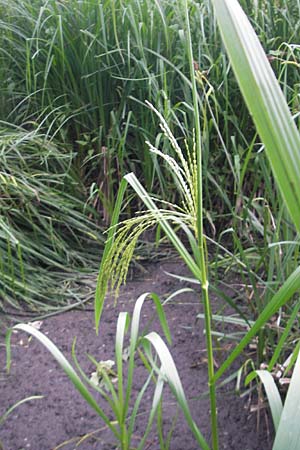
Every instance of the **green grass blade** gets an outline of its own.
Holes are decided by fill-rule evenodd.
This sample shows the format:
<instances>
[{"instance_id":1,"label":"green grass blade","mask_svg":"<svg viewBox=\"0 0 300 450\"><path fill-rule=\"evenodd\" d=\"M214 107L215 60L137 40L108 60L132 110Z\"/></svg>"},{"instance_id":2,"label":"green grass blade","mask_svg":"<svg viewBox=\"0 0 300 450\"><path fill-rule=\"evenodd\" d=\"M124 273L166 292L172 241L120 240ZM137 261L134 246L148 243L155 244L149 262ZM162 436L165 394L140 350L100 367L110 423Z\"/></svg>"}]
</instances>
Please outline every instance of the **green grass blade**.
<instances>
[{"instance_id":1,"label":"green grass blade","mask_svg":"<svg viewBox=\"0 0 300 450\"><path fill-rule=\"evenodd\" d=\"M299 353L296 363L283 409L278 429L276 435L273 447L273 450L284 450L282 449L296 450L300 450L300 429L299 425L300 421L300 407L299 409L300 401L300 355Z\"/></svg>"},{"instance_id":2,"label":"green grass blade","mask_svg":"<svg viewBox=\"0 0 300 450\"><path fill-rule=\"evenodd\" d=\"M200 281L201 279L201 271L195 261L191 256L187 250L185 246L176 234L170 225L167 220L164 219L160 212L159 208L157 207L152 199L133 173L128 174L124 177L133 188L149 210L157 215L159 224L179 254L185 262L195 277Z\"/></svg>"},{"instance_id":3,"label":"green grass blade","mask_svg":"<svg viewBox=\"0 0 300 450\"><path fill-rule=\"evenodd\" d=\"M145 447L146 440L151 429L154 420L158 410L159 404L162 398L164 383L164 381L162 377L158 376L153 397L151 409L149 415L147 426L144 434L138 447L137 446L137 450L143 450Z\"/></svg>"},{"instance_id":4,"label":"green grass blade","mask_svg":"<svg viewBox=\"0 0 300 450\"><path fill-rule=\"evenodd\" d=\"M134 309L132 318L131 331L131 339L130 344L132 348L132 352L134 352L137 343L140 320L140 318L142 307L145 301L148 296L154 301L159 320L167 340L170 345L171 341L171 336L167 320L161 303L159 297L155 294L144 293L136 301Z\"/></svg>"},{"instance_id":5,"label":"green grass blade","mask_svg":"<svg viewBox=\"0 0 300 450\"><path fill-rule=\"evenodd\" d=\"M259 316L252 327L225 361L218 370L215 375L215 380L219 379L222 374L229 368L232 363L241 353L254 337L257 333L278 310L281 307L287 303L290 299L300 288L300 267L298 267L289 277L270 301Z\"/></svg>"},{"instance_id":6,"label":"green grass blade","mask_svg":"<svg viewBox=\"0 0 300 450\"><path fill-rule=\"evenodd\" d=\"M300 172L300 137L284 96L281 90L265 53L255 33L237 0L213 0L218 21L224 43L231 61L232 66L249 110L251 114L264 145L273 170L274 175L291 216L298 231L300 231L300 192L299 188Z\"/></svg>"},{"instance_id":7,"label":"green grass blade","mask_svg":"<svg viewBox=\"0 0 300 450\"><path fill-rule=\"evenodd\" d=\"M8 408L8 410L1 416L0 417L0 426L4 423L7 418L16 408L25 403L33 400L40 399L44 398L44 396L38 395L36 396L31 396L21 400L15 403L15 404Z\"/></svg>"},{"instance_id":8,"label":"green grass blade","mask_svg":"<svg viewBox=\"0 0 300 450\"><path fill-rule=\"evenodd\" d=\"M155 304L156 310L162 329L169 345L170 344L172 343L172 340L170 331L165 313L161 302L159 296L152 292L151 297Z\"/></svg>"},{"instance_id":9,"label":"green grass blade","mask_svg":"<svg viewBox=\"0 0 300 450\"><path fill-rule=\"evenodd\" d=\"M124 397L123 374L123 353L124 339L129 323L129 316L127 312L121 312L118 317L117 326L115 346L115 352L117 365L118 385L119 404L121 421L124 422L125 418L123 415L124 409Z\"/></svg>"},{"instance_id":10,"label":"green grass blade","mask_svg":"<svg viewBox=\"0 0 300 450\"><path fill-rule=\"evenodd\" d=\"M293 310L288 320L284 330L275 348L274 349L272 357L268 365L268 371L272 371L279 358L280 354L283 352L284 346L287 341L288 338L291 333L291 330L298 315L298 314L300 307L300 302L298 302L293 308Z\"/></svg>"},{"instance_id":11,"label":"green grass blade","mask_svg":"<svg viewBox=\"0 0 300 450\"><path fill-rule=\"evenodd\" d=\"M136 350L138 342L141 311L144 303L148 296L154 301L156 307L156 311L162 328L167 340L170 345L171 341L171 335L166 317L164 311L163 307L158 296L155 294L143 293L137 300L134 307L131 324L129 355L128 374L126 392L126 396L124 410L126 414L129 408L129 404L132 394L132 386L134 373L135 357Z\"/></svg>"},{"instance_id":12,"label":"green grass blade","mask_svg":"<svg viewBox=\"0 0 300 450\"><path fill-rule=\"evenodd\" d=\"M47 337L42 333L35 328L28 324L18 324L13 327L13 329L23 331L31 335L37 339L51 354L55 359L84 399L92 408L99 415L114 434L118 439L118 432L115 427L108 418L103 411L98 405L96 401L68 361L65 357L53 342ZM10 349L8 349L7 354L7 368L9 371L10 363ZM11 334L9 332L9 337Z\"/></svg>"},{"instance_id":13,"label":"green grass blade","mask_svg":"<svg viewBox=\"0 0 300 450\"><path fill-rule=\"evenodd\" d=\"M277 431L279 425L283 407L280 395L277 387L271 373L266 370L256 370L249 375L246 379L246 384L248 384L257 374L264 386L267 396L268 400L271 410L275 431Z\"/></svg>"},{"instance_id":14,"label":"green grass blade","mask_svg":"<svg viewBox=\"0 0 300 450\"><path fill-rule=\"evenodd\" d=\"M112 245L115 231L115 227L119 220L123 197L127 186L127 181L124 179L122 179L119 189L113 213L111 223L111 227L108 234L108 238L105 246L99 270L99 274L97 280L94 307L95 305L95 321L96 333L98 333L99 327L99 323L101 318L106 290L107 290L108 278L100 276L103 271L109 272L106 268L106 259ZM102 284L104 279L105 286Z\"/></svg>"},{"instance_id":15,"label":"green grass blade","mask_svg":"<svg viewBox=\"0 0 300 450\"><path fill-rule=\"evenodd\" d=\"M177 400L184 414L188 424L198 443L203 450L209 450L210 448L202 434L192 418L191 414L185 394L178 374L176 366L170 353L166 345L160 336L156 332L152 332L145 336L145 341L151 343L155 349L161 362L161 374L167 379L171 389ZM147 343L146 345L146 352L147 350Z\"/></svg>"}]
</instances>

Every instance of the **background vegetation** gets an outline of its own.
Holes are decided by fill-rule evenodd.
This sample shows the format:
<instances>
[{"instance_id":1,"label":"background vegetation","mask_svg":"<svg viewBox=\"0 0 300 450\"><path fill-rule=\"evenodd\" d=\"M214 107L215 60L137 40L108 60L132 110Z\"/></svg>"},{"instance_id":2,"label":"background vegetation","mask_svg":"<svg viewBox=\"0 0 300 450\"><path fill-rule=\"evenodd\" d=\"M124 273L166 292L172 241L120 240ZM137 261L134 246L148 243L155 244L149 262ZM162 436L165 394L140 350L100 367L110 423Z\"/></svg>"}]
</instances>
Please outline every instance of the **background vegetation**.
<instances>
[{"instance_id":1,"label":"background vegetation","mask_svg":"<svg viewBox=\"0 0 300 450\"><path fill-rule=\"evenodd\" d=\"M218 380L256 335L257 365L267 361L268 372L256 371L266 387L274 388L271 373L279 367L284 377L297 359L299 347L299 302L295 293L299 287L299 205L299 159L298 154L300 103L299 91L300 1L240 1L263 46L263 53L250 27L245 31L241 25L243 16L235 2L214 2L224 43L230 57L230 64L221 39L210 1L175 2L170 0L44 1L0 0L0 87L0 149L1 153L0 238L0 309L7 312L12 307L51 312L70 307L90 298L82 286L95 288L94 274L104 249L96 297L96 329L99 323L105 290L111 274L116 285L125 278L136 242L147 228L155 229L158 224L191 270L196 282L201 284L206 332L212 425L212 448L218 448L215 387ZM191 418L177 372L167 348L155 332L144 336L145 363L151 375L157 373L157 400L162 391L162 370L202 448L209 448ZM122 402L122 343L127 327L127 316L120 313L115 353L119 359L119 400L110 384L121 433L114 430L124 449L128 447L132 429L127 433L124 419L128 409L137 340L138 327L132 328L133 338L126 402ZM212 319L240 323L240 317L250 328L218 370L214 372ZM208 278L213 281L212 286L239 315L239 319L211 313L208 291ZM274 421L280 432L273 448L283 448L286 442L284 417L289 409L289 422L293 417L294 406L288 400L284 410L277 392ZM102 417L102 413L73 370L49 340L43 342L60 363L80 392ZM240 287L234 298L227 297L222 290L230 268ZM121 231L110 230L110 240L104 248L103 232L111 222L115 225L121 214ZM150 343L161 360L162 368L158 370L152 359ZM43 337L28 325L17 325L42 341ZM137 192L139 200L126 191L126 182ZM147 211L131 219L144 202ZM282 94L266 60L265 53L277 77ZM158 312L167 328L160 303L157 299ZM149 425L160 403L154 403ZM295 376L290 385L298 390Z\"/></svg>"},{"instance_id":2,"label":"background vegetation","mask_svg":"<svg viewBox=\"0 0 300 450\"><path fill-rule=\"evenodd\" d=\"M193 140L193 110L189 76L188 49L184 38L185 21L180 2L141 0L38 1L0 0L0 49L0 103L1 194L0 245L1 256L0 305L3 311L9 306L52 309L82 300L79 285L91 283L88 274L97 269L104 242L102 232L110 222L118 187L124 174L133 170L148 191L160 196L165 200L176 203L175 180L166 162L150 151L144 141L151 141L165 153L174 157L174 148L158 128L155 113L144 103L147 99L161 113L184 151L184 138L191 147ZM275 185L263 146L257 134L234 77L219 34L211 3L204 1L189 1L189 8L195 69L201 106L200 119L202 128L204 225L208 240L212 242L210 272L219 278L230 268L236 271L244 287L243 293L236 292L236 300L241 299L248 308L249 319L255 318L263 309L279 286L297 266L299 254L299 239ZM300 7L297 1L255 2L243 0L242 4L256 31L279 81L297 125L299 126L299 83ZM259 357L279 338L268 328L261 338ZM285 324L293 310L293 305L280 312L277 324ZM130 217L132 204L129 196L122 217ZM294 340L293 332L287 340ZM135 199L134 208L140 208Z\"/></svg>"}]
</instances>

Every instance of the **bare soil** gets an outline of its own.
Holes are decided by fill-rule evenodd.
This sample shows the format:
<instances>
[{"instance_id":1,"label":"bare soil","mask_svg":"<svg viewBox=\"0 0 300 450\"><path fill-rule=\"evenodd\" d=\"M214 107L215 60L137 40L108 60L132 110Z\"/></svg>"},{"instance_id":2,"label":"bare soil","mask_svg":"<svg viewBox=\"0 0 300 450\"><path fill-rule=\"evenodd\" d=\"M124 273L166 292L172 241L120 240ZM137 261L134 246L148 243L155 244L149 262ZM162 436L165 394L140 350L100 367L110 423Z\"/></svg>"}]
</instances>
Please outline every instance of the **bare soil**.
<instances>
[{"instance_id":1,"label":"bare soil","mask_svg":"<svg viewBox=\"0 0 300 450\"><path fill-rule=\"evenodd\" d=\"M96 414L84 401L55 361L43 346L23 333L13 334L12 367L9 375L5 375L5 349L2 336L0 350L0 417L10 405L30 395L44 395L43 399L26 403L17 408L0 427L0 441L4 450L76 450L105 450L117 448L114 439ZM129 282L123 287L116 308L112 297L106 300L99 336L95 336L92 304L84 310L74 310L44 319L41 329L60 349L71 362L72 339L77 338L76 355L87 375L94 371L93 365L87 357L87 352L99 360L114 359L114 346L117 318L120 311L131 311L138 296L146 292L155 292L163 298L174 291L187 287L187 283L171 278L166 272L182 274L185 270L179 261L171 260L149 266L146 274ZM209 401L205 394L207 390L207 369L205 349L205 339L202 320L196 320L196 315L203 310L197 294L184 292L165 305L165 309L173 340L171 352L175 361L195 420L206 438L210 440ZM235 383L231 382L218 391L218 412L220 431L220 449L241 450L271 450L272 432L266 410L260 413L260 425L258 429L258 416L248 408L256 402L248 396L241 398L234 391ZM170 450L195 450L199 448L180 413L171 438ZM169 431L176 411L176 405L170 392L166 390L164 397L163 418L165 437ZM151 388L142 406L135 435L137 443L143 433L152 399ZM133 393L136 397L146 372L141 364L137 364ZM154 450L160 450L159 442L154 429L143 448ZM146 301L142 312L144 324L153 316L154 309L152 301ZM151 324L149 330L161 330L156 317ZM224 347L220 352L221 360L228 350L228 341L224 341ZM220 308L220 299L211 297L215 309ZM104 401L96 394L100 405Z\"/></svg>"}]
</instances>

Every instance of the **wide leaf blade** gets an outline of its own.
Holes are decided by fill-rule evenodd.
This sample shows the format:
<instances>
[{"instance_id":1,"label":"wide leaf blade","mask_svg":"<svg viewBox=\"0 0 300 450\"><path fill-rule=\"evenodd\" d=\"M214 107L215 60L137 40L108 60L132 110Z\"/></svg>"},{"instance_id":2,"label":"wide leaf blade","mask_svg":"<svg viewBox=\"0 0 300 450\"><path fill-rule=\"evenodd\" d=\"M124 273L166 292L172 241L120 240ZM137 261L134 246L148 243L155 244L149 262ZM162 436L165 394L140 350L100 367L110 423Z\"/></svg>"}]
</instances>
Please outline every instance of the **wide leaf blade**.
<instances>
[{"instance_id":1,"label":"wide leaf blade","mask_svg":"<svg viewBox=\"0 0 300 450\"><path fill-rule=\"evenodd\" d=\"M264 145L273 170L274 175L291 216L298 231L300 231L300 192L299 188L300 172L300 137L284 96L282 92L265 53L251 25L237 0L212 0L215 7L216 14L223 40L242 93Z\"/></svg>"},{"instance_id":2,"label":"wide leaf blade","mask_svg":"<svg viewBox=\"0 0 300 450\"><path fill-rule=\"evenodd\" d=\"M159 335L155 331L145 335L144 342L147 354L147 347L145 344L146 341L150 342L158 355L161 362L161 370L160 375L166 378L172 391L176 398L176 399L184 414L187 422L198 443L203 450L210 450L209 446L192 418L188 404L177 370L176 366L167 346Z\"/></svg>"},{"instance_id":3,"label":"wide leaf blade","mask_svg":"<svg viewBox=\"0 0 300 450\"><path fill-rule=\"evenodd\" d=\"M299 353L294 370L282 413L273 448L273 450L281 450L285 449L292 450L300 450L300 429L299 425L300 421L300 353Z\"/></svg>"},{"instance_id":4,"label":"wide leaf blade","mask_svg":"<svg viewBox=\"0 0 300 450\"><path fill-rule=\"evenodd\" d=\"M269 371L265 370L256 370L249 375L246 380L246 385L254 376L258 375L260 379L264 386L267 396L271 411L274 425L276 432L278 429L283 408L281 398L273 377Z\"/></svg>"}]
</instances>

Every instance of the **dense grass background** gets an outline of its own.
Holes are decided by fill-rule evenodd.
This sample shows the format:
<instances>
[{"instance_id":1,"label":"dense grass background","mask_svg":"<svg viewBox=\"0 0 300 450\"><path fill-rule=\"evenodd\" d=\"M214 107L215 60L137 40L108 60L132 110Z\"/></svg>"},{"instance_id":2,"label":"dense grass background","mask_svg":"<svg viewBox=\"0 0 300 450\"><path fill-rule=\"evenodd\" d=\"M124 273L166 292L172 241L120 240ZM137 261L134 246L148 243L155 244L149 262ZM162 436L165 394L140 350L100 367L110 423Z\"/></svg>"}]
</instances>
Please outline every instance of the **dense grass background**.
<instances>
[{"instance_id":1,"label":"dense grass background","mask_svg":"<svg viewBox=\"0 0 300 450\"><path fill-rule=\"evenodd\" d=\"M184 150L184 138L191 145L194 125L186 42L182 31L185 25L181 3L168 0L42 1L0 0L0 149L1 153L0 240L1 262L0 307L27 305L34 309L47 309L71 302L78 293L78 283L85 283L84 274L97 270L103 243L102 232L109 224L120 179L129 171L134 171L149 192L161 195L165 200L176 202L174 179L167 166L147 149L146 139L173 156L173 149L160 131L154 112L145 105L147 99L161 112ZM213 243L211 270L217 276L233 268L244 288L235 295L247 306L251 319L259 313L279 286L297 265L299 260L299 239L274 184L269 165L233 75L219 35L210 1L190 1L190 18L201 115L204 183L205 230ZM242 0L242 4L260 39L283 89L296 122L299 126L300 5L298 1L253 1ZM261 336L260 355L278 339L268 328ZM290 316L293 304L282 312L283 324ZM131 215L129 199L123 216Z\"/></svg>"}]
</instances>

